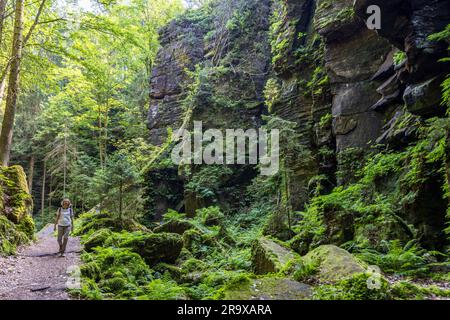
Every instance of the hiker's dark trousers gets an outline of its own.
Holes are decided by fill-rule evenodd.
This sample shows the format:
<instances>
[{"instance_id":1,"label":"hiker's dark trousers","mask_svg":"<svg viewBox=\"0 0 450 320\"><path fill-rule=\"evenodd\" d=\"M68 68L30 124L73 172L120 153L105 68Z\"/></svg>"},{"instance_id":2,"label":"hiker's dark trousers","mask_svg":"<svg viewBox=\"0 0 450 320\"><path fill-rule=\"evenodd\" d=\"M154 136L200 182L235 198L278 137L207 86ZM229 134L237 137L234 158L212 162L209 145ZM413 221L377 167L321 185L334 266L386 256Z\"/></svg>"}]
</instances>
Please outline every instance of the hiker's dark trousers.
<instances>
[{"instance_id":1,"label":"hiker's dark trousers","mask_svg":"<svg viewBox=\"0 0 450 320\"><path fill-rule=\"evenodd\" d=\"M71 229L71 226L58 226L58 237L57 237L60 250L60 253L65 253Z\"/></svg>"}]
</instances>

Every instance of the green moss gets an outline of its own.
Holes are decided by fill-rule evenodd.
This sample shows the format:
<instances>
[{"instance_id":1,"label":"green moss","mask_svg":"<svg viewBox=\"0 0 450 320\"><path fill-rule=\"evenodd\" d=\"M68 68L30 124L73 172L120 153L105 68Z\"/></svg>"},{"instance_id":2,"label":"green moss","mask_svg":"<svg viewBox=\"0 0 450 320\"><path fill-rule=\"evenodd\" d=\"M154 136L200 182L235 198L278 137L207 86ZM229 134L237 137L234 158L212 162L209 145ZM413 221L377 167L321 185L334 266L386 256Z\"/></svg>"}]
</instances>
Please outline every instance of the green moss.
<instances>
[{"instance_id":1,"label":"green moss","mask_svg":"<svg viewBox=\"0 0 450 320\"><path fill-rule=\"evenodd\" d=\"M121 248L105 248L97 247L90 253L83 253L82 258L84 264L81 268L83 286L79 293L82 296L90 299L105 298L118 299L125 298L123 299L135 298L143 293L142 287L149 283L152 279L153 272L139 255L127 249Z\"/></svg>"},{"instance_id":2,"label":"green moss","mask_svg":"<svg viewBox=\"0 0 450 320\"><path fill-rule=\"evenodd\" d=\"M151 282L143 288L145 294L137 298L140 300L186 300L186 289L180 286L178 286L176 282L162 279L158 279Z\"/></svg>"},{"instance_id":3,"label":"green moss","mask_svg":"<svg viewBox=\"0 0 450 320\"><path fill-rule=\"evenodd\" d=\"M432 299L435 297L441 297L450 298L450 290L446 290L435 286L429 286L425 287L406 281L399 281L392 286L391 293L395 299L408 300L419 300Z\"/></svg>"},{"instance_id":4,"label":"green moss","mask_svg":"<svg viewBox=\"0 0 450 320\"><path fill-rule=\"evenodd\" d=\"M26 176L21 166L13 166L11 167L0 167L0 183L3 193L8 196L4 198L3 209L10 208L5 213L11 221L17 224L24 218L32 212L32 199L30 194L29 194Z\"/></svg>"},{"instance_id":5,"label":"green moss","mask_svg":"<svg viewBox=\"0 0 450 320\"><path fill-rule=\"evenodd\" d=\"M403 63L407 58L407 57L406 53L402 51L399 51L394 54L393 59L394 64L398 66L399 65Z\"/></svg>"},{"instance_id":6,"label":"green moss","mask_svg":"<svg viewBox=\"0 0 450 320\"><path fill-rule=\"evenodd\" d=\"M208 207L210 208L206 208L198 210L197 209L196 216L199 220L200 218L200 222L205 225L208 226L221 225L224 219L224 215L221 211L219 207Z\"/></svg>"},{"instance_id":7,"label":"green moss","mask_svg":"<svg viewBox=\"0 0 450 320\"><path fill-rule=\"evenodd\" d=\"M162 233L155 234L146 232L125 232L113 234L105 243L105 245L123 248L128 248L142 256L149 265L153 265L160 262L167 262L171 263L175 262L181 252L183 245L182 237L178 234Z\"/></svg>"},{"instance_id":8,"label":"green moss","mask_svg":"<svg viewBox=\"0 0 450 320\"><path fill-rule=\"evenodd\" d=\"M265 102L268 108L269 113L273 113L273 109L272 109L275 102L279 99L280 95L280 91L281 89L279 84L277 80L276 80L272 78L267 81L265 86L264 93Z\"/></svg>"},{"instance_id":9,"label":"green moss","mask_svg":"<svg viewBox=\"0 0 450 320\"><path fill-rule=\"evenodd\" d=\"M35 224L33 219L31 215L27 214L20 220L20 222L17 227L18 227L18 231L19 230L26 234L27 236L30 240L34 238L35 230Z\"/></svg>"},{"instance_id":10,"label":"green moss","mask_svg":"<svg viewBox=\"0 0 450 320\"><path fill-rule=\"evenodd\" d=\"M255 274L262 274L282 272L284 270L291 260L295 259L297 256L295 253L283 246L270 239L262 237L262 238L255 240L252 247L252 263L254 270Z\"/></svg>"},{"instance_id":11,"label":"green moss","mask_svg":"<svg viewBox=\"0 0 450 320\"><path fill-rule=\"evenodd\" d=\"M380 277L380 289L368 289L368 281L370 277L368 274L357 274L350 278L340 281L333 285L320 285L314 288L314 293L313 298L316 300L387 300L393 298L389 290L389 286L386 280Z\"/></svg>"},{"instance_id":12,"label":"green moss","mask_svg":"<svg viewBox=\"0 0 450 320\"><path fill-rule=\"evenodd\" d=\"M317 262L311 261L306 261L302 259L301 259L296 263L295 267L295 271L293 274L293 278L297 281L301 282L305 282L311 279L316 275L319 270L319 265Z\"/></svg>"},{"instance_id":13,"label":"green moss","mask_svg":"<svg viewBox=\"0 0 450 320\"><path fill-rule=\"evenodd\" d=\"M319 29L323 29L331 27L336 28L339 26L344 25L354 20L355 16L355 12L352 5L348 6L342 1L335 1L324 0L320 1L317 9L315 25Z\"/></svg>"},{"instance_id":14,"label":"green moss","mask_svg":"<svg viewBox=\"0 0 450 320\"><path fill-rule=\"evenodd\" d=\"M265 277L254 279L244 278L226 287L218 293L218 298L229 300L302 300L309 299L311 295L311 290L309 286L290 279L273 277Z\"/></svg>"},{"instance_id":15,"label":"green moss","mask_svg":"<svg viewBox=\"0 0 450 320\"><path fill-rule=\"evenodd\" d=\"M96 231L84 239L83 239L82 243L84 247L85 250L90 251L96 247L102 246L108 239L108 238L112 236L112 231L108 229L103 228L101 229Z\"/></svg>"},{"instance_id":16,"label":"green moss","mask_svg":"<svg viewBox=\"0 0 450 320\"><path fill-rule=\"evenodd\" d=\"M433 201L445 206L444 197L448 196L448 187L445 175L446 165L446 130L449 126L448 119L433 118L419 128L419 140L402 151L376 150L364 157L361 149L349 149L339 155L339 170L336 175L342 185L334 189L330 194L317 196L312 199L304 212L299 213L301 218L299 223L292 228L296 231L308 236L308 245L314 247L324 241L339 245L352 240L359 246L380 249L384 241L399 239L404 246L409 240L421 237L426 230L418 230L406 220L414 208L421 207L428 186L442 183L442 195L434 194ZM432 237L429 231L425 236Z\"/></svg>"},{"instance_id":17,"label":"green moss","mask_svg":"<svg viewBox=\"0 0 450 320\"><path fill-rule=\"evenodd\" d=\"M19 227L10 221L4 216L0 214L0 255L10 255L15 254L17 246L27 244L30 240L27 234L20 230Z\"/></svg>"},{"instance_id":18,"label":"green moss","mask_svg":"<svg viewBox=\"0 0 450 320\"><path fill-rule=\"evenodd\" d=\"M365 265L358 260L345 250L341 248L331 245L323 245L311 251L305 256L303 257L303 261L309 270L315 270L314 274L319 281L324 282L335 282L352 276L356 274L365 272Z\"/></svg>"}]
</instances>

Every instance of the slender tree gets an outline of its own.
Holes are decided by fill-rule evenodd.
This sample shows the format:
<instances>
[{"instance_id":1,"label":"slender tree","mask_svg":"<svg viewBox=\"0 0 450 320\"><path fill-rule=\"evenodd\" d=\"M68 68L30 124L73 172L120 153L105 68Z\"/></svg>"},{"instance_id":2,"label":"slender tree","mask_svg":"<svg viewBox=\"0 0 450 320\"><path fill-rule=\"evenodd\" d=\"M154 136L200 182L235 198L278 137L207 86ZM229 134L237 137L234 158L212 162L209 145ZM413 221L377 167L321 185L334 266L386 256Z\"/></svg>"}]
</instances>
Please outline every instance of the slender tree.
<instances>
[{"instance_id":1,"label":"slender tree","mask_svg":"<svg viewBox=\"0 0 450 320\"><path fill-rule=\"evenodd\" d=\"M3 32L5 16L7 3L7 0L0 0L0 48L1 48L3 40Z\"/></svg>"},{"instance_id":2,"label":"slender tree","mask_svg":"<svg viewBox=\"0 0 450 320\"><path fill-rule=\"evenodd\" d=\"M6 102L5 110L0 137L0 160L2 165L7 166L9 163L12 139L13 135L14 120L16 112L19 89L20 73L20 68L22 56L23 36L24 3L24 0L16 0L13 42L11 54L11 63L7 97Z\"/></svg>"},{"instance_id":3,"label":"slender tree","mask_svg":"<svg viewBox=\"0 0 450 320\"><path fill-rule=\"evenodd\" d=\"M44 159L43 170L42 176L42 180L41 199L41 214L43 215L45 211L45 197L46 179L46 170L47 172L46 165L47 161L48 160Z\"/></svg>"}]
</instances>

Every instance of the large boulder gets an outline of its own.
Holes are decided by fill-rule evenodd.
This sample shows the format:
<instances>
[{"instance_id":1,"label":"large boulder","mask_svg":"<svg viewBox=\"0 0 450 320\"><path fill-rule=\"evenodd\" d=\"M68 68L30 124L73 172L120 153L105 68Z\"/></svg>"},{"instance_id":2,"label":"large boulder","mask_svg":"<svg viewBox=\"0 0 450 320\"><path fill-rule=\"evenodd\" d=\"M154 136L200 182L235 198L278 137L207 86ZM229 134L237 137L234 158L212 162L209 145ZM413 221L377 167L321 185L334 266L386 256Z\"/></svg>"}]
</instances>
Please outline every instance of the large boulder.
<instances>
[{"instance_id":1,"label":"large boulder","mask_svg":"<svg viewBox=\"0 0 450 320\"><path fill-rule=\"evenodd\" d=\"M334 282L348 278L356 274L363 273L366 271L364 265L355 258L355 257L345 250L333 245L323 245L309 252L303 259L303 264L313 265L317 269L315 276L320 282Z\"/></svg>"},{"instance_id":2,"label":"large boulder","mask_svg":"<svg viewBox=\"0 0 450 320\"><path fill-rule=\"evenodd\" d=\"M252 265L253 269L256 274L260 274L275 273L280 271L291 261L296 258L296 254L290 250L280 245L273 241L264 237L255 241L252 248Z\"/></svg>"},{"instance_id":3,"label":"large boulder","mask_svg":"<svg viewBox=\"0 0 450 320\"><path fill-rule=\"evenodd\" d=\"M152 230L156 233L173 233L177 234L182 235L187 231L196 227L190 222L186 220L171 220L159 226Z\"/></svg>"},{"instance_id":4,"label":"large boulder","mask_svg":"<svg viewBox=\"0 0 450 320\"><path fill-rule=\"evenodd\" d=\"M103 228L96 231L92 234L85 240L83 242L84 249L89 252L90 251L91 251L95 248L103 245L113 234L111 230L109 229Z\"/></svg>"},{"instance_id":5,"label":"large boulder","mask_svg":"<svg viewBox=\"0 0 450 320\"><path fill-rule=\"evenodd\" d=\"M310 286L290 279L280 278L262 278L258 279L254 279L224 291L224 299L227 300L304 300L309 299L312 295L312 291Z\"/></svg>"},{"instance_id":6,"label":"large boulder","mask_svg":"<svg viewBox=\"0 0 450 320\"><path fill-rule=\"evenodd\" d=\"M161 262L168 263L175 263L181 252L183 245L182 237L179 234L165 233L156 234L139 232L134 234L128 235L123 234L123 238L116 239L118 246L131 249L135 252L141 255L148 265L151 266Z\"/></svg>"},{"instance_id":7,"label":"large boulder","mask_svg":"<svg viewBox=\"0 0 450 320\"><path fill-rule=\"evenodd\" d=\"M18 166L6 167L0 166L0 254L14 254L17 246L24 244L34 237L35 228L33 219L31 215L33 202L29 193L26 175L22 167Z\"/></svg>"},{"instance_id":8,"label":"large boulder","mask_svg":"<svg viewBox=\"0 0 450 320\"><path fill-rule=\"evenodd\" d=\"M0 167L0 192L1 196L0 207L1 213L5 215L9 220L16 224L20 223L22 220L31 215L33 203L30 193L29 193L27 181L25 173L22 167L18 166L13 166L11 167Z\"/></svg>"}]
</instances>

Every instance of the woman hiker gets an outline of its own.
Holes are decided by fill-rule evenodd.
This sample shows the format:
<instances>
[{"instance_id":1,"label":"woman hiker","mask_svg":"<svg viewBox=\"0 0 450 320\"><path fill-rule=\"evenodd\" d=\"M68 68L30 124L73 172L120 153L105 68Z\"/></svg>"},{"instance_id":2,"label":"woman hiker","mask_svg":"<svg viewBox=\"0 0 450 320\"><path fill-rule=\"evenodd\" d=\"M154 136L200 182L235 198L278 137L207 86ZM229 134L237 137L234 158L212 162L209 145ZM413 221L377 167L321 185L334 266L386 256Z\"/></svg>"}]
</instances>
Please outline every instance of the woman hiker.
<instances>
[{"instance_id":1,"label":"woman hiker","mask_svg":"<svg viewBox=\"0 0 450 320\"><path fill-rule=\"evenodd\" d=\"M61 202L61 206L57 212L57 216L54 227L54 231L58 226L58 236L57 236L59 247L59 253L60 257L65 257L66 248L71 231L74 224L73 221L74 215L71 203L69 199L65 199Z\"/></svg>"}]
</instances>

